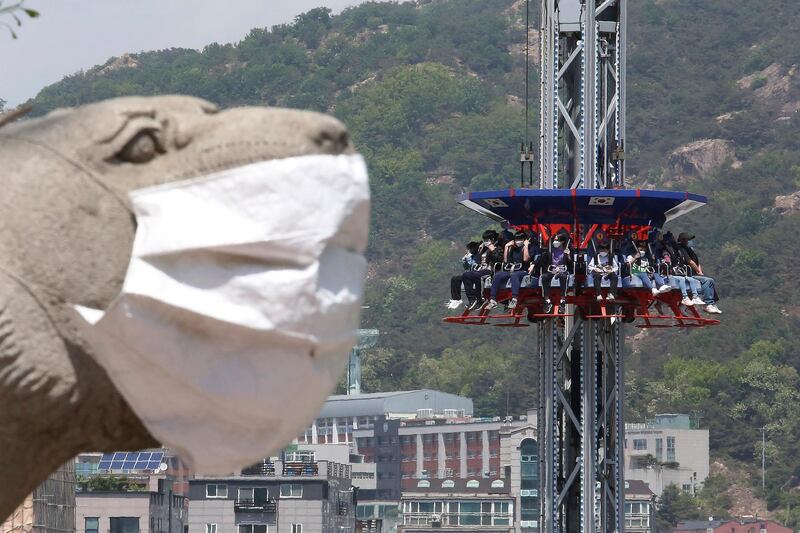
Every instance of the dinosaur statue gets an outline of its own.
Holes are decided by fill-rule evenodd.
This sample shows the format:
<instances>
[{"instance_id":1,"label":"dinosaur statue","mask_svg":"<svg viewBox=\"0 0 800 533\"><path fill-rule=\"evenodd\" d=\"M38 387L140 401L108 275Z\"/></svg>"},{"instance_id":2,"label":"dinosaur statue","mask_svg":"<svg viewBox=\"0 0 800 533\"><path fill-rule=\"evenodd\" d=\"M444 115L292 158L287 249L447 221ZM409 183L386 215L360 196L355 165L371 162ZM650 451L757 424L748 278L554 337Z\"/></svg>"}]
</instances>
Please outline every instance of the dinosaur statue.
<instances>
[{"instance_id":1,"label":"dinosaur statue","mask_svg":"<svg viewBox=\"0 0 800 533\"><path fill-rule=\"evenodd\" d=\"M7 517L26 495L55 469L82 451L129 450L160 446L95 358L76 321L72 305L104 310L119 293L127 270L137 226L129 205L128 192L160 184L179 181L260 162L305 155L354 153L344 126L333 118L316 113L279 109L246 107L221 111L205 100L180 96L119 98L81 107L54 111L47 116L3 126L0 130L0 310L0 502L0 516Z\"/></svg>"}]
</instances>

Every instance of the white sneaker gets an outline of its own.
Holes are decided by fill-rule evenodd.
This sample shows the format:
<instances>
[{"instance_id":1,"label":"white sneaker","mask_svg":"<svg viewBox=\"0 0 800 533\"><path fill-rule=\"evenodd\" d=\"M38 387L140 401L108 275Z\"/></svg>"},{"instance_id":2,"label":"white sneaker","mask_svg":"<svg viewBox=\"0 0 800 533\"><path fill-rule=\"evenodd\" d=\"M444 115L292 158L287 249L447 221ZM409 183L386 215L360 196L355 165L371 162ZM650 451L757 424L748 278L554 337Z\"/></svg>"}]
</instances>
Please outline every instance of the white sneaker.
<instances>
[{"instance_id":1,"label":"white sneaker","mask_svg":"<svg viewBox=\"0 0 800 533\"><path fill-rule=\"evenodd\" d=\"M447 308L451 310L455 310L456 309L462 305L462 301L460 300L450 300L449 302L445 304Z\"/></svg>"},{"instance_id":2,"label":"white sneaker","mask_svg":"<svg viewBox=\"0 0 800 533\"><path fill-rule=\"evenodd\" d=\"M615 297L613 293L609 293L606 297L606 300L611 301L615 300Z\"/></svg>"},{"instance_id":3,"label":"white sneaker","mask_svg":"<svg viewBox=\"0 0 800 533\"><path fill-rule=\"evenodd\" d=\"M713 314L722 314L722 311L714 304L710 304L705 307L705 312Z\"/></svg>"},{"instance_id":4,"label":"white sneaker","mask_svg":"<svg viewBox=\"0 0 800 533\"><path fill-rule=\"evenodd\" d=\"M681 302L684 306L688 306L689 307L694 306L694 304L693 300L687 297L684 297Z\"/></svg>"},{"instance_id":5,"label":"white sneaker","mask_svg":"<svg viewBox=\"0 0 800 533\"><path fill-rule=\"evenodd\" d=\"M654 288L652 288L651 291L652 295L655 296L659 295L660 293L658 289Z\"/></svg>"},{"instance_id":6,"label":"white sneaker","mask_svg":"<svg viewBox=\"0 0 800 533\"><path fill-rule=\"evenodd\" d=\"M517 300L516 298L512 298L509 302L508 305L508 309L515 309L517 305Z\"/></svg>"},{"instance_id":7,"label":"white sneaker","mask_svg":"<svg viewBox=\"0 0 800 533\"><path fill-rule=\"evenodd\" d=\"M596 298L598 302L603 300L603 298L602 294L598 294Z\"/></svg>"},{"instance_id":8,"label":"white sneaker","mask_svg":"<svg viewBox=\"0 0 800 533\"><path fill-rule=\"evenodd\" d=\"M705 305L705 304L704 300L703 300L697 296L694 296L694 298L692 300L695 305L701 305L699 306Z\"/></svg>"},{"instance_id":9,"label":"white sneaker","mask_svg":"<svg viewBox=\"0 0 800 533\"><path fill-rule=\"evenodd\" d=\"M493 309L498 306L498 302L493 299L492 299L486 304L485 309L486 311Z\"/></svg>"},{"instance_id":10,"label":"white sneaker","mask_svg":"<svg viewBox=\"0 0 800 533\"><path fill-rule=\"evenodd\" d=\"M658 292L661 294L669 292L674 289L673 288L673 287L669 285L662 285L659 289L658 287Z\"/></svg>"}]
</instances>

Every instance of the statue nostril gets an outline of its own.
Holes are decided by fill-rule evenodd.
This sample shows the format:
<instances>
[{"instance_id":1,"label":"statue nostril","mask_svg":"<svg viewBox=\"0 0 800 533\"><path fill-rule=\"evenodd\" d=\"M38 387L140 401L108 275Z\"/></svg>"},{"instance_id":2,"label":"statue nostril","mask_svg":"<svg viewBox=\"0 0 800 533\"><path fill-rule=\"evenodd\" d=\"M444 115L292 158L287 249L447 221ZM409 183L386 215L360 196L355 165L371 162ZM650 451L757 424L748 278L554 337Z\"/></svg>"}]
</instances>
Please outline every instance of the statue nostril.
<instances>
[{"instance_id":1,"label":"statue nostril","mask_svg":"<svg viewBox=\"0 0 800 533\"><path fill-rule=\"evenodd\" d=\"M345 152L349 146L349 136L347 131L323 131L315 138L315 142L319 147L323 153L338 154Z\"/></svg>"}]
</instances>

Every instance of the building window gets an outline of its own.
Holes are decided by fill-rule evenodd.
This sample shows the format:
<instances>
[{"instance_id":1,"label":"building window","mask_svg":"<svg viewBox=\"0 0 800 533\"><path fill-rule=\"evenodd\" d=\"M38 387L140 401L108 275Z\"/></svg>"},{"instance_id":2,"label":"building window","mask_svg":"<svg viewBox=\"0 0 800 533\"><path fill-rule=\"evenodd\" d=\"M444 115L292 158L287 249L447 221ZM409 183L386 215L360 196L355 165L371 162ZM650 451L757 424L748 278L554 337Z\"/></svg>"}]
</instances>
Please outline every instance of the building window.
<instances>
[{"instance_id":1,"label":"building window","mask_svg":"<svg viewBox=\"0 0 800 533\"><path fill-rule=\"evenodd\" d=\"M683 484L682 487L682 489L684 492L691 493L692 488L691 484Z\"/></svg>"},{"instance_id":2,"label":"building window","mask_svg":"<svg viewBox=\"0 0 800 533\"><path fill-rule=\"evenodd\" d=\"M205 533L217 533L217 524L215 523L206 523L205 526Z\"/></svg>"},{"instance_id":3,"label":"building window","mask_svg":"<svg viewBox=\"0 0 800 533\"><path fill-rule=\"evenodd\" d=\"M267 533L269 527L265 524L238 524L238 533Z\"/></svg>"},{"instance_id":4,"label":"building window","mask_svg":"<svg viewBox=\"0 0 800 533\"><path fill-rule=\"evenodd\" d=\"M296 524L292 524L292 526L291 533L302 533L302 524L298 523L294 523Z\"/></svg>"},{"instance_id":5,"label":"building window","mask_svg":"<svg viewBox=\"0 0 800 533\"><path fill-rule=\"evenodd\" d=\"M430 488L430 481L426 480L420 480L419 482L418 480L417 487L420 488Z\"/></svg>"},{"instance_id":6,"label":"building window","mask_svg":"<svg viewBox=\"0 0 800 533\"><path fill-rule=\"evenodd\" d=\"M478 480L468 480L466 484L466 487L469 488L479 488L480 484Z\"/></svg>"},{"instance_id":7,"label":"building window","mask_svg":"<svg viewBox=\"0 0 800 533\"><path fill-rule=\"evenodd\" d=\"M647 443L646 439L633 439L633 449L636 450L647 450Z\"/></svg>"},{"instance_id":8,"label":"building window","mask_svg":"<svg viewBox=\"0 0 800 533\"><path fill-rule=\"evenodd\" d=\"M228 494L228 489L227 485L223 484L206 484L206 498L227 498Z\"/></svg>"},{"instance_id":9,"label":"building window","mask_svg":"<svg viewBox=\"0 0 800 533\"><path fill-rule=\"evenodd\" d=\"M676 458L675 439L674 435L673 437L668 436L666 439L667 441L667 462L675 462Z\"/></svg>"},{"instance_id":10,"label":"building window","mask_svg":"<svg viewBox=\"0 0 800 533\"><path fill-rule=\"evenodd\" d=\"M139 517L109 517L110 529L110 533L139 533Z\"/></svg>"},{"instance_id":11,"label":"building window","mask_svg":"<svg viewBox=\"0 0 800 533\"><path fill-rule=\"evenodd\" d=\"M539 479L538 446L536 441L532 439L524 439L520 446L520 453L521 459L520 463L521 473L520 500L520 524L523 529L527 529L536 528L538 524L539 512L539 502L538 493Z\"/></svg>"},{"instance_id":12,"label":"building window","mask_svg":"<svg viewBox=\"0 0 800 533\"><path fill-rule=\"evenodd\" d=\"M303 493L302 486L301 484L280 484L280 498L301 498Z\"/></svg>"},{"instance_id":13,"label":"building window","mask_svg":"<svg viewBox=\"0 0 800 533\"><path fill-rule=\"evenodd\" d=\"M655 446L656 460L658 461L662 461L663 459L663 439L659 438L658 437L655 441Z\"/></svg>"},{"instance_id":14,"label":"building window","mask_svg":"<svg viewBox=\"0 0 800 533\"><path fill-rule=\"evenodd\" d=\"M85 533L98 533L99 529L99 517L85 517Z\"/></svg>"}]
</instances>

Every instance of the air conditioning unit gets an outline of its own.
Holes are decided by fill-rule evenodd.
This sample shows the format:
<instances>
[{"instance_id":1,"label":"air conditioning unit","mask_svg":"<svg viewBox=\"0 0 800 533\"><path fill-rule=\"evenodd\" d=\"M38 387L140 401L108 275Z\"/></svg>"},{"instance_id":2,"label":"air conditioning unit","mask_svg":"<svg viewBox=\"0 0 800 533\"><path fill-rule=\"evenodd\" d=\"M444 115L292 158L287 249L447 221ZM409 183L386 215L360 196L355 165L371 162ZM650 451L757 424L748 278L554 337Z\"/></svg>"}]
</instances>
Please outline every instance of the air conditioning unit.
<instances>
[{"instance_id":1,"label":"air conditioning unit","mask_svg":"<svg viewBox=\"0 0 800 533\"><path fill-rule=\"evenodd\" d=\"M538 490L536 489L524 489L520 491L520 496L523 497L537 497L538 495Z\"/></svg>"},{"instance_id":2,"label":"air conditioning unit","mask_svg":"<svg viewBox=\"0 0 800 533\"><path fill-rule=\"evenodd\" d=\"M463 418L465 415L465 409L444 409L443 414L445 418Z\"/></svg>"},{"instance_id":3,"label":"air conditioning unit","mask_svg":"<svg viewBox=\"0 0 800 533\"><path fill-rule=\"evenodd\" d=\"M429 408L427 409L418 409L416 414L417 418L430 418L434 416L434 410Z\"/></svg>"}]
</instances>

